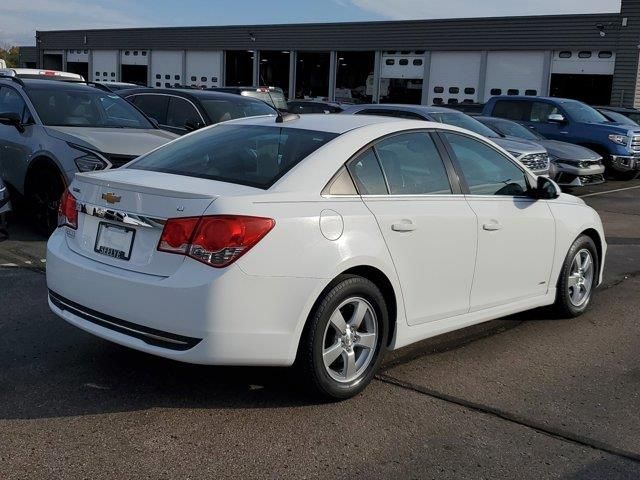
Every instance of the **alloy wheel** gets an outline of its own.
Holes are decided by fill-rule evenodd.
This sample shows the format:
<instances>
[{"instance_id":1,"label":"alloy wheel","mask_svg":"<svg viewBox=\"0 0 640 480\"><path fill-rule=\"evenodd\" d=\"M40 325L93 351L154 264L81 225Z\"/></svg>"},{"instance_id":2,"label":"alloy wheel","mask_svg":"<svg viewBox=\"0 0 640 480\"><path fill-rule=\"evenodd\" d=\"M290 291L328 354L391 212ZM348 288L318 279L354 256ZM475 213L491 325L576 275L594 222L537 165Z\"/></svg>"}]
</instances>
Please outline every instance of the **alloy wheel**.
<instances>
[{"instance_id":1,"label":"alloy wheel","mask_svg":"<svg viewBox=\"0 0 640 480\"><path fill-rule=\"evenodd\" d=\"M594 264L591 252L587 249L582 249L576 253L571 264L570 273L568 279L568 284L569 298L572 304L576 307L580 307L587 303L590 297L594 279Z\"/></svg>"},{"instance_id":2,"label":"alloy wheel","mask_svg":"<svg viewBox=\"0 0 640 480\"><path fill-rule=\"evenodd\" d=\"M334 311L331 316L324 333L322 357L326 371L332 379L342 383L354 382L360 378L374 358L378 341L378 323L375 311L371 304L365 299L358 297L352 297L343 301Z\"/></svg>"}]
</instances>

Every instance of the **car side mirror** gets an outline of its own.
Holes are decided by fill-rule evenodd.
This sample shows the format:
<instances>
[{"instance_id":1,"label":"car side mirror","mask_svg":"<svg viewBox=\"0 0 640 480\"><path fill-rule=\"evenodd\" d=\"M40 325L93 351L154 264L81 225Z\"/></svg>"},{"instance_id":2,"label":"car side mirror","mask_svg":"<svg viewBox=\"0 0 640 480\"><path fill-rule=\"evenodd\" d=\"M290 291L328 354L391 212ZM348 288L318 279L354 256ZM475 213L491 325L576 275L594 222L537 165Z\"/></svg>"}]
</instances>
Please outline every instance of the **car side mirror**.
<instances>
[{"instance_id":1,"label":"car side mirror","mask_svg":"<svg viewBox=\"0 0 640 480\"><path fill-rule=\"evenodd\" d=\"M545 199L549 200L558 198L561 192L560 188L555 182L548 178L540 175L537 179L537 184L534 192L536 198L541 199Z\"/></svg>"},{"instance_id":2,"label":"car side mirror","mask_svg":"<svg viewBox=\"0 0 640 480\"><path fill-rule=\"evenodd\" d=\"M550 114L548 117L548 121L552 123L565 123L566 121L565 117L561 114L555 113L557 114Z\"/></svg>"},{"instance_id":3,"label":"car side mirror","mask_svg":"<svg viewBox=\"0 0 640 480\"><path fill-rule=\"evenodd\" d=\"M20 117L17 113L13 112L5 112L0 114L0 124L14 126L21 134L25 130Z\"/></svg>"}]
</instances>

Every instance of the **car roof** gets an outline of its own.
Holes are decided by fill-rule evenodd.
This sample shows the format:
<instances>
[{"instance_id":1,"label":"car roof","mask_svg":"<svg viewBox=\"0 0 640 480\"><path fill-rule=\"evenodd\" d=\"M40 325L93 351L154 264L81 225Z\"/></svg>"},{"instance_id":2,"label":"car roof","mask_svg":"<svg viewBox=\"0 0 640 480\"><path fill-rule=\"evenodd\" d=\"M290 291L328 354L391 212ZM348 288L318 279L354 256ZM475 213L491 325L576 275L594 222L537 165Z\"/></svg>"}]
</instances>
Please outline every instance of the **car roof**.
<instances>
[{"instance_id":1,"label":"car roof","mask_svg":"<svg viewBox=\"0 0 640 480\"><path fill-rule=\"evenodd\" d=\"M28 89L31 87L37 87L35 88L45 87L49 89L67 90L78 89L76 90L90 89L95 90L99 88L90 84L88 84L83 81L78 82L72 81L73 82L66 81L43 79L21 79L24 86ZM0 80L3 80L1 76Z\"/></svg>"},{"instance_id":2,"label":"car roof","mask_svg":"<svg viewBox=\"0 0 640 480\"><path fill-rule=\"evenodd\" d=\"M558 97L538 96L530 96L516 95L512 96L506 95L496 96L491 98L491 100L498 100L521 101L535 101L539 100L552 102L555 103L585 103L581 101L574 99Z\"/></svg>"},{"instance_id":3,"label":"car roof","mask_svg":"<svg viewBox=\"0 0 640 480\"><path fill-rule=\"evenodd\" d=\"M138 88L124 89L117 92L117 94L124 97L136 94L160 94L173 95L188 98L210 98L227 99L237 101L240 97L240 101L257 102L261 102L261 100L250 97L236 95L229 93L219 91L195 89L169 88L157 88L144 87Z\"/></svg>"},{"instance_id":4,"label":"car roof","mask_svg":"<svg viewBox=\"0 0 640 480\"><path fill-rule=\"evenodd\" d=\"M407 120L390 117L363 115L347 115L307 114L305 115L291 115L285 116L286 120L282 123L276 123L274 116L268 116L252 117L228 121L224 124L235 124L250 125L271 126L281 128L292 128L341 134L345 133L352 130L371 125L390 124L401 122L407 122ZM419 121L421 124L421 128L435 128L441 126L441 124Z\"/></svg>"},{"instance_id":5,"label":"car roof","mask_svg":"<svg viewBox=\"0 0 640 480\"><path fill-rule=\"evenodd\" d=\"M69 80L82 81L84 80L82 76L74 73L54 70L44 69L16 68L2 68L0 71L0 75L17 76L25 75L49 77L52 79L56 79L63 78Z\"/></svg>"}]
</instances>

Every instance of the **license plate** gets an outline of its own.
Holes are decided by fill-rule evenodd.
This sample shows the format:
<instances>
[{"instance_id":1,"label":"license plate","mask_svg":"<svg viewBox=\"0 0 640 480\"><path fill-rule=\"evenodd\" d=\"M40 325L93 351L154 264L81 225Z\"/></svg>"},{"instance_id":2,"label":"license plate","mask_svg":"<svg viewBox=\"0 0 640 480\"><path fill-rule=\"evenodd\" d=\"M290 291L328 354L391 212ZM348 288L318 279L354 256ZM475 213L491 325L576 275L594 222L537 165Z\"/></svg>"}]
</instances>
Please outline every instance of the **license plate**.
<instances>
[{"instance_id":1,"label":"license plate","mask_svg":"<svg viewBox=\"0 0 640 480\"><path fill-rule=\"evenodd\" d=\"M130 228L123 227L104 222L100 222L99 226L94 251L100 254L125 261L130 259L133 241L135 234L135 230Z\"/></svg>"}]
</instances>

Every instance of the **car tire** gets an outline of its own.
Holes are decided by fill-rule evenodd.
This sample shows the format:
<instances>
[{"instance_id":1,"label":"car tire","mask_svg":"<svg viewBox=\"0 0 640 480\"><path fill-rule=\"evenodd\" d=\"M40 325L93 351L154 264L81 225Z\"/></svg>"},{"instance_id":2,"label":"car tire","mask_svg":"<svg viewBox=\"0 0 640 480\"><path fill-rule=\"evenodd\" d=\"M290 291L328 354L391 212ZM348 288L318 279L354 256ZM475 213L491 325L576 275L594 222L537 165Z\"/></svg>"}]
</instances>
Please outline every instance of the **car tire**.
<instances>
[{"instance_id":1,"label":"car tire","mask_svg":"<svg viewBox=\"0 0 640 480\"><path fill-rule=\"evenodd\" d=\"M55 168L50 167L48 168L41 168L32 172L29 176L26 191L26 201L30 213L30 217L36 230L44 235L48 236L54 231L57 226L57 219L59 203L65 188L64 182L60 174Z\"/></svg>"},{"instance_id":2,"label":"car tire","mask_svg":"<svg viewBox=\"0 0 640 480\"><path fill-rule=\"evenodd\" d=\"M637 171L620 171L613 168L610 168L610 174L614 179L619 180L626 181L635 179L638 176L639 172Z\"/></svg>"},{"instance_id":3,"label":"car tire","mask_svg":"<svg viewBox=\"0 0 640 480\"><path fill-rule=\"evenodd\" d=\"M373 282L360 276L341 275L320 297L309 317L300 344L297 364L302 380L313 394L329 400L341 400L353 397L362 391L372 380L382 360L386 350L389 320L386 302L380 290Z\"/></svg>"},{"instance_id":4,"label":"car tire","mask_svg":"<svg viewBox=\"0 0 640 480\"><path fill-rule=\"evenodd\" d=\"M598 252L593 240L585 235L581 235L574 242L568 252L562 267L557 286L557 293L554 307L557 313L564 318L572 318L582 315L588 308L598 281L599 263Z\"/></svg>"}]
</instances>

